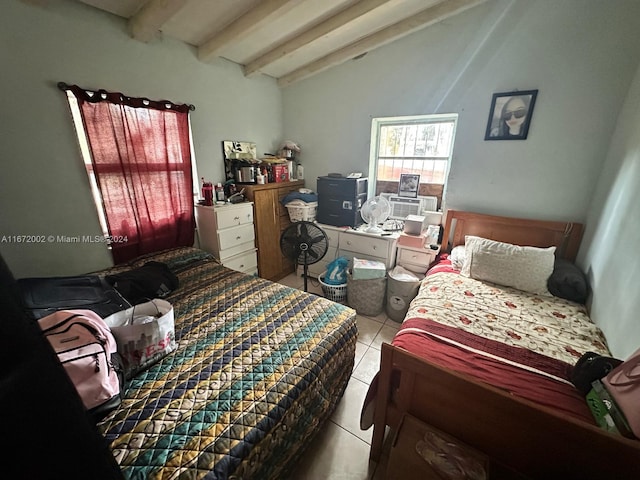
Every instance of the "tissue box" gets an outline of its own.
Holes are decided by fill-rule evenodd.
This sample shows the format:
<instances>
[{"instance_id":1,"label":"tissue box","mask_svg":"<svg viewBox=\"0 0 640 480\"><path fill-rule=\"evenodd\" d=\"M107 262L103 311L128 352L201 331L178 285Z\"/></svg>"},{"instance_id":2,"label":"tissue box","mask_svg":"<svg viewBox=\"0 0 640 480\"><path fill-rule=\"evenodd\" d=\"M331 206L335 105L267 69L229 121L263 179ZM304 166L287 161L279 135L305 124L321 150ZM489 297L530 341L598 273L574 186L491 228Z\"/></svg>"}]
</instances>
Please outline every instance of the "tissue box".
<instances>
[{"instance_id":1,"label":"tissue box","mask_svg":"<svg viewBox=\"0 0 640 480\"><path fill-rule=\"evenodd\" d=\"M354 258L353 259L352 278L356 280L382 278L386 277L386 267L383 262Z\"/></svg>"}]
</instances>

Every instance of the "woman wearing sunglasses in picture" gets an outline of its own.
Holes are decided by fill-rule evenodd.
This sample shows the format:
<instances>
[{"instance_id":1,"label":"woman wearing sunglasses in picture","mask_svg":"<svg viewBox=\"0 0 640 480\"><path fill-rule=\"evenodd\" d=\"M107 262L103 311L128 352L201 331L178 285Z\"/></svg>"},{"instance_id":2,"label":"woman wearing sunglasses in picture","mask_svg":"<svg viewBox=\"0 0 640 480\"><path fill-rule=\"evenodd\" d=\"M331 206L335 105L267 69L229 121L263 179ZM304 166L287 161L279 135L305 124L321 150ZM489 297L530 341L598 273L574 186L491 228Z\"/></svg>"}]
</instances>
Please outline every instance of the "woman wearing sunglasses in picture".
<instances>
[{"instance_id":1,"label":"woman wearing sunglasses in picture","mask_svg":"<svg viewBox=\"0 0 640 480\"><path fill-rule=\"evenodd\" d=\"M529 101L527 97L513 96L504 104L500 115L498 127L491 130L491 136L504 137L518 137L523 135L523 127L526 120L529 109Z\"/></svg>"}]
</instances>

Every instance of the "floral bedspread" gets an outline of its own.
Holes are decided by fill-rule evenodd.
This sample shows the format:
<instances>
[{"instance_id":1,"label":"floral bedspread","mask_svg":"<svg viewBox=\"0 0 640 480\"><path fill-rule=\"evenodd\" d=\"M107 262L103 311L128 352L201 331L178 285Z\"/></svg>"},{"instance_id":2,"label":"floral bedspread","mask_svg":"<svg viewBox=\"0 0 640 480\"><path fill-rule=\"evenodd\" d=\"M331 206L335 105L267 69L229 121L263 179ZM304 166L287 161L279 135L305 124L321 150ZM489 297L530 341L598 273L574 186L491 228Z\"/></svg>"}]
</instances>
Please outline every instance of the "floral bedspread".
<instances>
[{"instance_id":1,"label":"floral bedspread","mask_svg":"<svg viewBox=\"0 0 640 480\"><path fill-rule=\"evenodd\" d=\"M585 306L556 297L532 294L515 289L483 282L454 273L435 273L427 276L406 315L406 319L423 318L514 347L520 347L572 365L584 352L591 351L606 355L610 355L603 332L589 319Z\"/></svg>"}]
</instances>

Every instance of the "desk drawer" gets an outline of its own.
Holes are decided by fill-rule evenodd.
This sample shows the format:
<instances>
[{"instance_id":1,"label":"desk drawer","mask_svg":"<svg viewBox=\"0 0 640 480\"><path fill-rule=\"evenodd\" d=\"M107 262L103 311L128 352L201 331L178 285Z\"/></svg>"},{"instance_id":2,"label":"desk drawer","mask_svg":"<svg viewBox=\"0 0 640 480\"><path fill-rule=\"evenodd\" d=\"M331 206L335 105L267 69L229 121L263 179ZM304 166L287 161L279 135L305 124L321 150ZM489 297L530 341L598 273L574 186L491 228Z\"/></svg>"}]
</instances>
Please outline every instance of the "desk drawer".
<instances>
[{"instance_id":1,"label":"desk drawer","mask_svg":"<svg viewBox=\"0 0 640 480\"><path fill-rule=\"evenodd\" d=\"M369 256L386 258L389 246L389 242L385 239L346 233L341 231L339 241L340 250L347 250L355 253L356 254L360 253Z\"/></svg>"}]
</instances>

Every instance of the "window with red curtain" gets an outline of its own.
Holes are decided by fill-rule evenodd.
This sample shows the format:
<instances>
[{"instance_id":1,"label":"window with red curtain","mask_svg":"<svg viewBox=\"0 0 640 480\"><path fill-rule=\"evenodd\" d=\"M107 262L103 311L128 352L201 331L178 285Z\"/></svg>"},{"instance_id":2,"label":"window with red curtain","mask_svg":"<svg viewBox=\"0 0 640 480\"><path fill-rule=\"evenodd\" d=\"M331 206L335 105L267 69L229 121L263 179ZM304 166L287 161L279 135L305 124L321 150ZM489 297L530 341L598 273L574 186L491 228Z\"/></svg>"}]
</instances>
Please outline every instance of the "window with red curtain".
<instances>
[{"instance_id":1,"label":"window with red curtain","mask_svg":"<svg viewBox=\"0 0 640 480\"><path fill-rule=\"evenodd\" d=\"M71 101L71 95L76 99L91 162L85 161L90 178L94 176L101 204L98 208L103 210L115 264L128 261L140 255L175 247L193 245L195 228L189 118L190 105L177 105L170 102L127 97L120 93L87 90L62 84Z\"/></svg>"}]
</instances>

